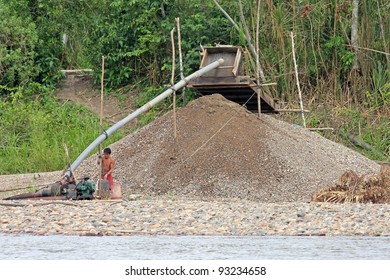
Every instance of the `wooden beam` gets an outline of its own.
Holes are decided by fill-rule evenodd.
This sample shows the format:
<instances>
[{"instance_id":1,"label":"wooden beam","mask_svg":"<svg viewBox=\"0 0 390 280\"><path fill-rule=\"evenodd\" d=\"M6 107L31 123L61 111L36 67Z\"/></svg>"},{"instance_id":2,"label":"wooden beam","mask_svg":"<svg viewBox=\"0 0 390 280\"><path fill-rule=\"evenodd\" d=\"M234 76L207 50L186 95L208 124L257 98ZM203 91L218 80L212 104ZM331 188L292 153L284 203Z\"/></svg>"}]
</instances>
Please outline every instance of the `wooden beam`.
<instances>
[{"instance_id":1,"label":"wooden beam","mask_svg":"<svg viewBox=\"0 0 390 280\"><path fill-rule=\"evenodd\" d=\"M334 128L326 127L324 128L307 128L307 130L314 131L328 130L332 130L333 132Z\"/></svg>"},{"instance_id":2,"label":"wooden beam","mask_svg":"<svg viewBox=\"0 0 390 280\"><path fill-rule=\"evenodd\" d=\"M275 111L280 112L296 112L301 113L302 111L301 109L278 109ZM307 110L304 109L303 112L305 113L309 113L311 111Z\"/></svg>"},{"instance_id":3,"label":"wooden beam","mask_svg":"<svg viewBox=\"0 0 390 280\"><path fill-rule=\"evenodd\" d=\"M80 74L91 73L94 71L91 69L74 69L70 70L60 70L62 74L67 75Z\"/></svg>"},{"instance_id":4,"label":"wooden beam","mask_svg":"<svg viewBox=\"0 0 390 280\"><path fill-rule=\"evenodd\" d=\"M264 83L259 85L260 87L271 86L275 86L278 84L274 82L271 83ZM253 83L253 80L250 85L250 86L255 87L257 87L257 83Z\"/></svg>"}]
</instances>

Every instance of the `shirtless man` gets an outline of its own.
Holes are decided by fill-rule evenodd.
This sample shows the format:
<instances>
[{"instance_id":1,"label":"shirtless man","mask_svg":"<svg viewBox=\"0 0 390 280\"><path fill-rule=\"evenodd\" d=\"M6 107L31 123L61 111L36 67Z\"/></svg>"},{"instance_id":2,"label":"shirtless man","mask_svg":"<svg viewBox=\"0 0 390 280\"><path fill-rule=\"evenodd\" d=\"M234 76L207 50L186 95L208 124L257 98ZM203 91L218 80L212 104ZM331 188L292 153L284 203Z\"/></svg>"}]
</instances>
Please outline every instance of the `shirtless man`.
<instances>
[{"instance_id":1,"label":"shirtless man","mask_svg":"<svg viewBox=\"0 0 390 280\"><path fill-rule=\"evenodd\" d=\"M115 162L113 158L111 156L111 149L109 148L105 148L103 152L102 162L103 166L102 174L101 175L101 179L109 180L108 181L110 190L114 189L113 188L113 178L112 174L114 167Z\"/></svg>"}]
</instances>

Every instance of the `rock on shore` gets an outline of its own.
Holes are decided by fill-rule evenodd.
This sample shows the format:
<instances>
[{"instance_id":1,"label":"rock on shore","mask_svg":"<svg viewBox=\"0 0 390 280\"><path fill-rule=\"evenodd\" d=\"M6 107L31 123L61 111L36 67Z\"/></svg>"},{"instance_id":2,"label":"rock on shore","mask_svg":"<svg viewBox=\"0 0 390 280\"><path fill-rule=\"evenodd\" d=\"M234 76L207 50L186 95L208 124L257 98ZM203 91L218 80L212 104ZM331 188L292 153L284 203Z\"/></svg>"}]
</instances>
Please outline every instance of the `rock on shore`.
<instances>
[{"instance_id":1,"label":"rock on shore","mask_svg":"<svg viewBox=\"0 0 390 280\"><path fill-rule=\"evenodd\" d=\"M246 201L217 201L213 202L173 200L167 199L154 200L118 201L80 201L64 202L26 201L12 202L12 206L0 205L0 233L7 234L28 234L47 235L51 234L74 235L131 235L138 234L161 235L235 235L239 236L262 235L314 235L318 236L351 235L390 236L390 204L363 204L297 203L258 203Z\"/></svg>"},{"instance_id":2,"label":"rock on shore","mask_svg":"<svg viewBox=\"0 0 390 280\"><path fill-rule=\"evenodd\" d=\"M259 118L242 107L216 94L198 99L177 111L177 139L173 138L173 121L172 112L157 119L147 126L111 145L112 155L116 160L114 179L122 185L125 201L75 201L59 202L37 201L13 201L1 203L0 233L13 234L23 233L34 234L103 235L151 234L175 235L179 234L198 235L373 235L390 236L390 204L348 204L308 203L312 194L319 189L332 185L343 172L351 170L363 175L379 172L379 165L359 154L339 144L329 141L318 134L264 115ZM44 174L32 174L0 176L0 188L24 186L30 181L31 185L58 180L62 172L53 172ZM75 172L77 178L88 174L95 182L97 178L96 156L90 156ZM133 196L137 196L136 201L126 201Z\"/></svg>"}]
</instances>

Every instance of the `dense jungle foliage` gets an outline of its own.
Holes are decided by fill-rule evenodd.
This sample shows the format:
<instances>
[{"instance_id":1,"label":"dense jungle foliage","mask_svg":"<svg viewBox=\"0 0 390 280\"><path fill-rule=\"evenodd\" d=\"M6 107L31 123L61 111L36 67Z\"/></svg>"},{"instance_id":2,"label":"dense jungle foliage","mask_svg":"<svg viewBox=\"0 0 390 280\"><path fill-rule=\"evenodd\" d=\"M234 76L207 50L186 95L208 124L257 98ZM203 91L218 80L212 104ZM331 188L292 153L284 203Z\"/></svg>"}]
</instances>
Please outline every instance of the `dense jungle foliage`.
<instances>
[{"instance_id":1,"label":"dense jungle foliage","mask_svg":"<svg viewBox=\"0 0 390 280\"><path fill-rule=\"evenodd\" d=\"M303 94L305 108L311 110L306 116L307 125L315 127L333 127L333 131L320 131L326 138L343 143L376 160L390 161L390 124L389 41L390 35L389 2L385 0L233 0L66 0L0 0L0 174L46 171L62 169L66 163L63 145L73 146L72 160L98 136L99 119L82 106L58 103L54 92L62 78L60 69L91 68L95 70L94 79L98 86L100 80L101 58L105 55L105 87L108 94L118 91L127 95L127 88L138 89L140 103L151 99L161 91L162 85L170 83L172 56L170 32L176 25L175 18L180 17L184 70L185 76L198 69L201 45L240 45L247 49L246 60L251 60L243 24L247 26L259 55L266 82L277 82L277 87L269 89L271 95L278 100L282 108L299 108L290 32L294 34L300 86ZM300 114L282 114L285 120L301 124ZM254 77L256 62L252 59L246 70ZM122 136L119 132L109 141L117 141ZM144 118L152 119L155 109ZM179 79L179 69L176 61L176 78ZM227 18L217 4L232 18Z\"/></svg>"}]
</instances>

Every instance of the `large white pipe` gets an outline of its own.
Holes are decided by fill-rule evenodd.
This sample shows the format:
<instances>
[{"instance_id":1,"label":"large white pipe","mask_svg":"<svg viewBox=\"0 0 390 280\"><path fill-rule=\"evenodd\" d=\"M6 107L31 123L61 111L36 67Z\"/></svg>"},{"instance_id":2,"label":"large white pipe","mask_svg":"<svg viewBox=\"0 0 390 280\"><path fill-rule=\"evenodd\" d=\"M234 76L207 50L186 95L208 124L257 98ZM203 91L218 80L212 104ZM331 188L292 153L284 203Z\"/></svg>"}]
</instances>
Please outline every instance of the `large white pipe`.
<instances>
[{"instance_id":1,"label":"large white pipe","mask_svg":"<svg viewBox=\"0 0 390 280\"><path fill-rule=\"evenodd\" d=\"M71 177L71 171L75 171L84 159L101 143L110 135L130 121L134 119L143 113L148 111L155 105L169 96L175 91L187 85L190 80L197 78L214 69L218 67L225 62L222 58L210 64L188 76L183 79L159 95L135 111L109 128L92 142L78 157L71 165L71 167L65 172L65 177Z\"/></svg>"}]
</instances>

